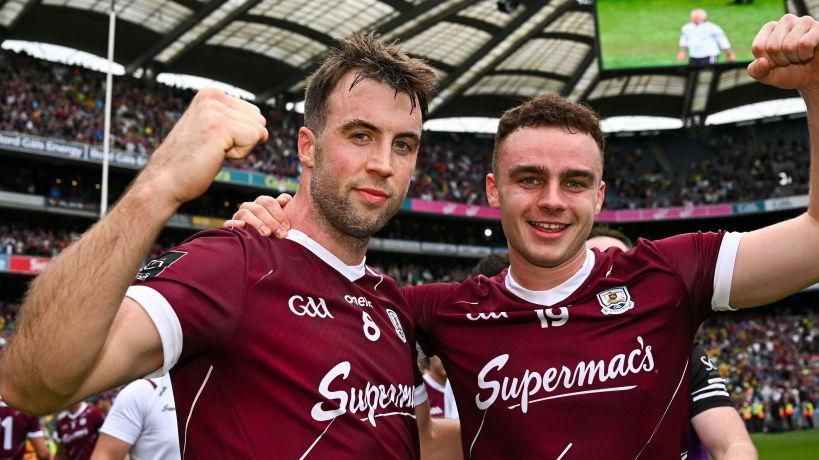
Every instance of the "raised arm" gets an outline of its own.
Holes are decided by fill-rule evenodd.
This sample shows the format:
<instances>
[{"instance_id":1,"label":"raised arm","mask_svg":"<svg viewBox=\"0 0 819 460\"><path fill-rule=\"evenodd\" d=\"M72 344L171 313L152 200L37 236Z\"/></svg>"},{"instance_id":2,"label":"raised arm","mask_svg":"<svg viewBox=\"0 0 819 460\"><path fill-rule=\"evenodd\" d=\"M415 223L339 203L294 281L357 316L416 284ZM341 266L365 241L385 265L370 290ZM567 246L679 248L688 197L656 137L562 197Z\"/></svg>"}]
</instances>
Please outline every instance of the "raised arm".
<instances>
[{"instance_id":1,"label":"raised arm","mask_svg":"<svg viewBox=\"0 0 819 460\"><path fill-rule=\"evenodd\" d=\"M742 238L735 261L729 305L734 308L743 308L770 303L798 291L819 281L819 185L819 59L815 51L819 43L819 23L812 18L787 15L778 21L765 24L753 42L753 53L756 58L748 67L749 74L760 82L785 89L797 89L806 103L811 155L809 202L807 212L795 218L748 233Z\"/></svg>"},{"instance_id":2,"label":"raised arm","mask_svg":"<svg viewBox=\"0 0 819 460\"><path fill-rule=\"evenodd\" d=\"M50 413L88 396L146 375L163 364L163 352L158 332L145 312L135 301L123 297L158 233L180 205L204 193L226 158L242 158L258 143L268 138L264 119L256 107L215 90L202 90L114 208L62 254L32 283L19 314L18 328L0 361L0 393L9 404L36 414Z\"/></svg>"}]
</instances>

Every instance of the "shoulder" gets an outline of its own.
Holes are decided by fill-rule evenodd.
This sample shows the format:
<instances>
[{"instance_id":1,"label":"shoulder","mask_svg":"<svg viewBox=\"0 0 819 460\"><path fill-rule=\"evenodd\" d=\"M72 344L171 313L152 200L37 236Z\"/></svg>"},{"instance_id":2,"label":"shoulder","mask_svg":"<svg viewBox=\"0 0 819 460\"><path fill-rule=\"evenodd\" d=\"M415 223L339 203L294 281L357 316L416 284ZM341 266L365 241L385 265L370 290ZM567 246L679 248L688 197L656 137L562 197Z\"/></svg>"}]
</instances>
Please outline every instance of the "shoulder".
<instances>
[{"instance_id":1,"label":"shoulder","mask_svg":"<svg viewBox=\"0 0 819 460\"><path fill-rule=\"evenodd\" d=\"M137 400L141 400L150 397L154 392L156 385L151 379L138 379L125 386L119 393L116 398L116 402L127 402Z\"/></svg>"},{"instance_id":2,"label":"shoulder","mask_svg":"<svg viewBox=\"0 0 819 460\"><path fill-rule=\"evenodd\" d=\"M505 286L505 281L506 269L499 274L494 276L488 277L484 275L476 275L460 282L435 283L413 286L409 286L402 288L404 295L411 299L428 298L434 298L438 301L458 300L465 295L471 299L483 298L488 296L492 293Z\"/></svg>"}]
</instances>

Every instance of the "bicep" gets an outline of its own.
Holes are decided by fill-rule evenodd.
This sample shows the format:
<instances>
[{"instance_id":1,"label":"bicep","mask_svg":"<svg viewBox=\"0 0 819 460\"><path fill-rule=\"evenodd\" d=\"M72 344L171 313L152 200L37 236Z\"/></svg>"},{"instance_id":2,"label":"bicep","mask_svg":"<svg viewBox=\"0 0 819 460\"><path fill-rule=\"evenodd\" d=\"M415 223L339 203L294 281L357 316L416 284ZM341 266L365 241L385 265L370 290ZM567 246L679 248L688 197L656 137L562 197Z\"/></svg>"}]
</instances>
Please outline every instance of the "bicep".
<instances>
[{"instance_id":1,"label":"bicep","mask_svg":"<svg viewBox=\"0 0 819 460\"><path fill-rule=\"evenodd\" d=\"M734 308L746 308L770 303L807 287L819 281L819 266L816 262L819 258L819 223L805 213L798 217L745 234L740 243L736 257L730 294L730 305Z\"/></svg>"},{"instance_id":2,"label":"bicep","mask_svg":"<svg viewBox=\"0 0 819 460\"><path fill-rule=\"evenodd\" d=\"M131 445L115 437L102 433L97 441L91 460L121 460L125 459L131 449Z\"/></svg>"},{"instance_id":3,"label":"bicep","mask_svg":"<svg viewBox=\"0 0 819 460\"><path fill-rule=\"evenodd\" d=\"M153 321L140 304L127 296L123 301L111 327L97 363L90 375L73 399L79 400L143 377L163 366L163 348L159 332Z\"/></svg>"}]
</instances>

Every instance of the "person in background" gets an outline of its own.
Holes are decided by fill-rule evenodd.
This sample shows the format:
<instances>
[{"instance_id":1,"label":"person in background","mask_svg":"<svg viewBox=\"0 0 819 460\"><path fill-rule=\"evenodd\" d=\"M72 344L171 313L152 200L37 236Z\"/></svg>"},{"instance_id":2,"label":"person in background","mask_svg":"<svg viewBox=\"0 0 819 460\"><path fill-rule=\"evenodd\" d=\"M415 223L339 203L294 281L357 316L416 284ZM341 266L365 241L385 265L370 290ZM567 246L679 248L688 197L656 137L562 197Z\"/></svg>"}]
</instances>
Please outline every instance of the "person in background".
<instances>
[{"instance_id":1,"label":"person in background","mask_svg":"<svg viewBox=\"0 0 819 460\"><path fill-rule=\"evenodd\" d=\"M100 430L100 437L90 460L122 460L129 456L131 460L147 460L152 459L175 460L180 458L179 442L174 398L169 375L158 378L137 380L129 384L118 394L108 415Z\"/></svg>"},{"instance_id":2,"label":"person in background","mask_svg":"<svg viewBox=\"0 0 819 460\"><path fill-rule=\"evenodd\" d=\"M721 27L707 20L707 13L704 9L698 8L691 11L690 16L690 22L684 25L681 30L677 59L680 63L685 59L686 53L689 57L689 65L698 67L717 63L721 50L724 50L728 62L734 62L736 57L731 48L731 44Z\"/></svg>"}]
</instances>

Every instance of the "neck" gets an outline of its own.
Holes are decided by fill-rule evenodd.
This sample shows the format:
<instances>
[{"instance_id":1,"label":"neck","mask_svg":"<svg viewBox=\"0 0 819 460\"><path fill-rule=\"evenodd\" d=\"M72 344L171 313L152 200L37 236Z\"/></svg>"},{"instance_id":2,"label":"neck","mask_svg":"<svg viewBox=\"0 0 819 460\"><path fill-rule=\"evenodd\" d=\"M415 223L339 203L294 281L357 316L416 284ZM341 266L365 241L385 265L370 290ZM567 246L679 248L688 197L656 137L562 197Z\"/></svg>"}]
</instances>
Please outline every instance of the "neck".
<instances>
[{"instance_id":1,"label":"neck","mask_svg":"<svg viewBox=\"0 0 819 460\"><path fill-rule=\"evenodd\" d=\"M284 210L292 227L304 233L348 265L355 265L361 263L366 254L369 238L355 238L341 232L336 228L321 215L313 204L308 191L306 188L297 193L290 204Z\"/></svg>"},{"instance_id":2,"label":"neck","mask_svg":"<svg viewBox=\"0 0 819 460\"><path fill-rule=\"evenodd\" d=\"M577 273L582 267L586 258L586 250L584 246L580 251L562 264L554 267L543 267L533 264L524 258L521 254L516 251L510 251L509 255L510 259L510 271L515 281L525 288L534 291L544 291L557 287Z\"/></svg>"}]
</instances>

